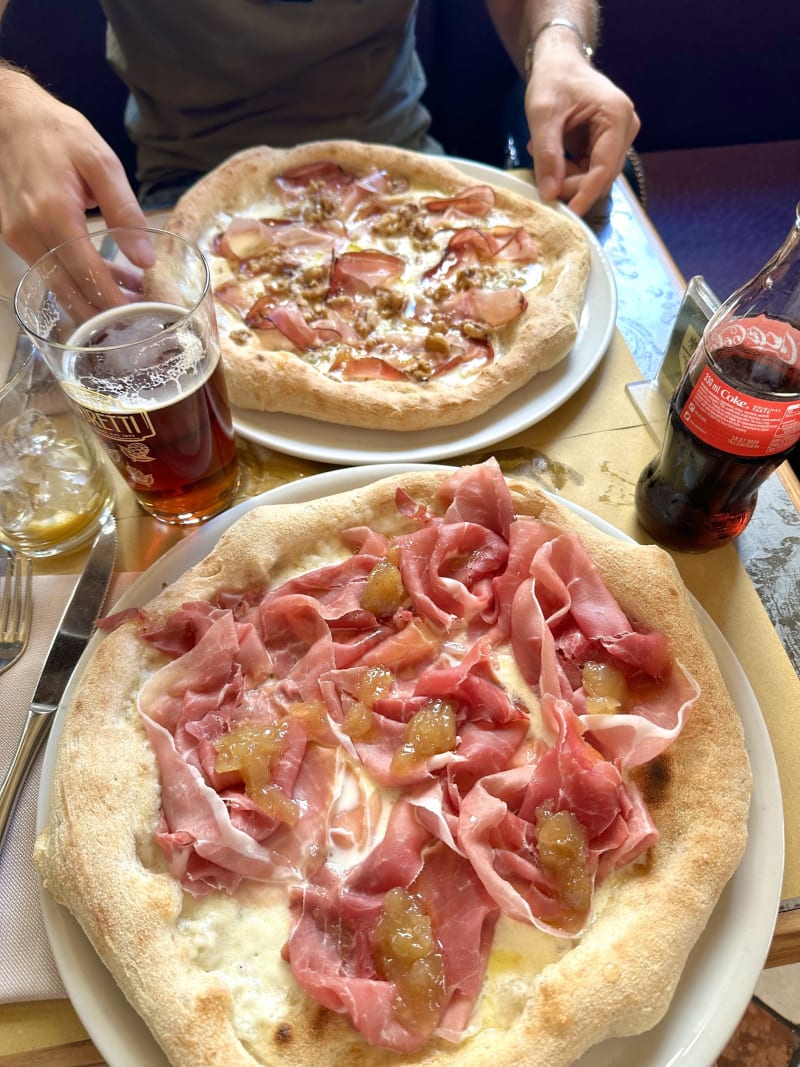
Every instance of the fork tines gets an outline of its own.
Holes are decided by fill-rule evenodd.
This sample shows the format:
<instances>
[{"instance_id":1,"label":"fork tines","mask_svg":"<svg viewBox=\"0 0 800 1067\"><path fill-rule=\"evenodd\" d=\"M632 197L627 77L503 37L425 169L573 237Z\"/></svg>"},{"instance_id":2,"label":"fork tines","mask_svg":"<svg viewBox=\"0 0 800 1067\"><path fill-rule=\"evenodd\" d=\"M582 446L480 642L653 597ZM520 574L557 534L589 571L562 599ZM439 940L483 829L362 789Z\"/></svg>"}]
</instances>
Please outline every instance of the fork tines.
<instances>
[{"instance_id":1,"label":"fork tines","mask_svg":"<svg viewBox=\"0 0 800 1067\"><path fill-rule=\"evenodd\" d=\"M32 608L31 584L32 576L32 560L18 551L5 554L3 584L0 593L0 670L21 655L27 645L30 632Z\"/></svg>"}]
</instances>

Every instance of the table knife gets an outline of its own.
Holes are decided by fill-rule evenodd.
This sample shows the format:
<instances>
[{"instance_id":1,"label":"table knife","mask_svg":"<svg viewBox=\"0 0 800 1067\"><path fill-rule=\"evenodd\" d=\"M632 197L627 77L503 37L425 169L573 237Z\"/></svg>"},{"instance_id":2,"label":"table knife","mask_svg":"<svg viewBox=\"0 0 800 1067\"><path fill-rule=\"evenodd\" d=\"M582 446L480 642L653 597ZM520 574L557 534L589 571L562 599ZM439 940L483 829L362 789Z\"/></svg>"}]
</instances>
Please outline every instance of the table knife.
<instances>
[{"instance_id":1,"label":"table knife","mask_svg":"<svg viewBox=\"0 0 800 1067\"><path fill-rule=\"evenodd\" d=\"M11 818L23 784L37 754L49 731L60 701L72 674L93 632L95 623L102 609L115 563L117 535L114 516L110 515L101 528L90 550L88 559L65 609L49 651L29 707L16 751L0 788L0 848L1 852Z\"/></svg>"}]
</instances>

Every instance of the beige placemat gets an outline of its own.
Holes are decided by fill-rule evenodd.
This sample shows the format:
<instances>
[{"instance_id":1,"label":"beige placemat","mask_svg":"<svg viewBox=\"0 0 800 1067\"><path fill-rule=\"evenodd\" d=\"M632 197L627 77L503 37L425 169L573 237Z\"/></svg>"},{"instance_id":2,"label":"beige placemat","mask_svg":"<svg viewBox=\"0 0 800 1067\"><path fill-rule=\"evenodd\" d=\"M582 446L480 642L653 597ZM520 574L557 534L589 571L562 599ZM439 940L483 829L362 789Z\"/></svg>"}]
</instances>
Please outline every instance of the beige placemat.
<instances>
[{"instance_id":1,"label":"beige placemat","mask_svg":"<svg viewBox=\"0 0 800 1067\"><path fill-rule=\"evenodd\" d=\"M0 954L0 1003L57 998L66 995L51 954L43 922L39 897L39 879L31 859L36 831L36 812L44 748L22 788L0 859L0 923L2 927L2 950ZM68 597L77 581L77 575L36 576L33 581L33 626L28 648L20 660L0 676L0 773L4 773L15 751L26 711L32 697L40 671ZM112 605L135 578L136 574L124 574L114 578L107 603Z\"/></svg>"}]
</instances>

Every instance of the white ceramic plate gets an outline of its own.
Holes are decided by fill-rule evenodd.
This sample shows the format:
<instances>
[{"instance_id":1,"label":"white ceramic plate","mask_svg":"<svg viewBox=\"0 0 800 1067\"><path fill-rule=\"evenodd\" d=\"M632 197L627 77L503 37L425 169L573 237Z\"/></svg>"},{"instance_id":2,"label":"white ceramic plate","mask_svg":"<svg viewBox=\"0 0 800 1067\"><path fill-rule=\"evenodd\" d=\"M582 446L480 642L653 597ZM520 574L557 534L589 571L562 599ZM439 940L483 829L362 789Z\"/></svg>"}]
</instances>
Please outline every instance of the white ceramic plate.
<instances>
[{"instance_id":1,"label":"white ceramic plate","mask_svg":"<svg viewBox=\"0 0 800 1067\"><path fill-rule=\"evenodd\" d=\"M667 1016L656 1028L641 1036L604 1042L589 1051L578 1063L583 1067L711 1067L738 1024L751 997L769 949L780 896L783 867L782 797L770 739L751 687L732 650L709 616L696 604L702 625L741 717L754 775L754 788L749 819L749 840L743 861L726 888L704 932L692 952ZM139 1017L129 1005L71 915L43 891L41 899L45 925L58 969L77 1014L109 1067L168 1067L166 1059ZM142 575L113 608L142 605L209 553L223 531L246 511L261 504L296 503L355 488L381 477L420 467L414 464L357 467L321 474L274 489L235 508L188 535ZM45 754L37 815L39 830L46 824L53 763L67 705L89 658L101 637L94 637L80 661L61 702ZM569 505L600 528L623 538L622 533L578 506Z\"/></svg>"},{"instance_id":2,"label":"white ceramic plate","mask_svg":"<svg viewBox=\"0 0 800 1067\"><path fill-rule=\"evenodd\" d=\"M577 340L567 357L552 369L542 373L480 417L458 425L405 433L351 427L280 413L264 413L234 408L234 428L244 437L281 452L338 466L356 464L400 462L428 462L466 453L492 445L542 420L570 398L590 376L608 349L616 319L617 295L612 270L598 241L590 229L562 204L556 209L582 224L591 250L591 266ZM466 160L450 160L474 179L504 187L536 201L540 199L534 187L520 178L490 166Z\"/></svg>"}]
</instances>

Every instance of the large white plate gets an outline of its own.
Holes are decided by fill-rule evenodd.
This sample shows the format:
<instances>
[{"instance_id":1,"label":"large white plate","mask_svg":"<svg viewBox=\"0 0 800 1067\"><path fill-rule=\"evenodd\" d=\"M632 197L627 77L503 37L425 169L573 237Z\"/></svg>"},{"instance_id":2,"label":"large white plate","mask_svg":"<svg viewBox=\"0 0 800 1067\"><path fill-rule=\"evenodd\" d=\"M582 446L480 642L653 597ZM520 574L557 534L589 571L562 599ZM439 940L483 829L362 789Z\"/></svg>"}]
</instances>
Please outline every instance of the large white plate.
<instances>
[{"instance_id":1,"label":"large white plate","mask_svg":"<svg viewBox=\"0 0 800 1067\"><path fill-rule=\"evenodd\" d=\"M696 605L702 625L740 715L754 775L754 787L749 819L749 839L743 861L726 888L704 932L692 952L668 1014L658 1027L641 1036L604 1042L589 1051L578 1063L583 1067L711 1067L738 1024L751 997L768 952L779 902L783 868L782 796L771 744L756 698L739 663L720 631L703 609ZM129 1006L72 916L43 891L41 901L45 924L55 960L73 1006L109 1067L168 1067L166 1059L136 1012ZM188 535L139 578L115 606L115 610L143 604L208 554L223 531L246 511L258 505L301 502L364 485L376 479L425 465L398 464L357 467L321 474L274 489L240 505ZM39 830L47 823L52 770L66 707L92 652L102 638L98 635L91 641L64 694L45 753L37 815ZM625 535L579 506L568 504L588 520L618 537Z\"/></svg>"},{"instance_id":2,"label":"large white plate","mask_svg":"<svg viewBox=\"0 0 800 1067\"><path fill-rule=\"evenodd\" d=\"M590 376L606 352L612 336L617 310L617 293L612 271L600 244L590 229L562 204L555 209L581 223L590 246L591 266L577 340L567 357L550 370L542 373L483 415L460 425L407 432L373 430L339 425L282 413L263 413L237 408L233 411L235 429L244 437L285 453L334 465L400 462L428 462L486 448L542 420L569 399ZM477 181L492 183L539 202L538 192L528 182L494 167L462 159L450 160Z\"/></svg>"}]
</instances>

